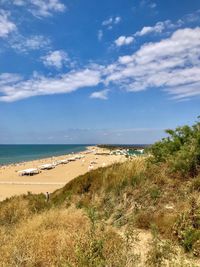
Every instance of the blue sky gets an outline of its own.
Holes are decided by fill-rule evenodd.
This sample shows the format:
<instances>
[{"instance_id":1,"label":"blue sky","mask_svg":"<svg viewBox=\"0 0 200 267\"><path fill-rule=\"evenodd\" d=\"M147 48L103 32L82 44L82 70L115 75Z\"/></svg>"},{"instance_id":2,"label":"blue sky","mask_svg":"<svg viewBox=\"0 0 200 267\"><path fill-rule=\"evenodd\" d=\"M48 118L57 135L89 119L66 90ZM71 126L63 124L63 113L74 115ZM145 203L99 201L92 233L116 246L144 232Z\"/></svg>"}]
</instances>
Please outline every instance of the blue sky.
<instances>
[{"instance_id":1,"label":"blue sky","mask_svg":"<svg viewBox=\"0 0 200 267\"><path fill-rule=\"evenodd\" d=\"M163 137L165 129L185 124L192 124L200 113L200 0L170 0L166 1L146 0L103 0L99 1L87 0L67 0L0 0L0 143L72 143L151 143Z\"/></svg>"}]
</instances>

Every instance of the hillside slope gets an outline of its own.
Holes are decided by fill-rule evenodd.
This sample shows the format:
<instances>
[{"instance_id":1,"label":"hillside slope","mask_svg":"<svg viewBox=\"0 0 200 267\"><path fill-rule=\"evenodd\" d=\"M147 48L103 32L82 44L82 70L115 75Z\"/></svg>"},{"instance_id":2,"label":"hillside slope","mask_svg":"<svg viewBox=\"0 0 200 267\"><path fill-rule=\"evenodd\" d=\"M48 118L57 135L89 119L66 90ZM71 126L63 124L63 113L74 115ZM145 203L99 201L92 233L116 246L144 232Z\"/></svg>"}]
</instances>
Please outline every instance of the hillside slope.
<instances>
[{"instance_id":1,"label":"hillside slope","mask_svg":"<svg viewBox=\"0 0 200 267\"><path fill-rule=\"evenodd\" d=\"M5 200L0 203L0 242L1 246L0 257L0 266L89 266L128 266L199 266L200 248L200 199L199 195L200 187L200 135L199 122L193 126L178 128L174 131L167 131L170 135L150 148L148 152L151 156L127 160L126 162L95 170L76 178L61 189L54 192L50 197L50 201L46 203L44 194L38 195L30 194Z\"/></svg>"}]
</instances>

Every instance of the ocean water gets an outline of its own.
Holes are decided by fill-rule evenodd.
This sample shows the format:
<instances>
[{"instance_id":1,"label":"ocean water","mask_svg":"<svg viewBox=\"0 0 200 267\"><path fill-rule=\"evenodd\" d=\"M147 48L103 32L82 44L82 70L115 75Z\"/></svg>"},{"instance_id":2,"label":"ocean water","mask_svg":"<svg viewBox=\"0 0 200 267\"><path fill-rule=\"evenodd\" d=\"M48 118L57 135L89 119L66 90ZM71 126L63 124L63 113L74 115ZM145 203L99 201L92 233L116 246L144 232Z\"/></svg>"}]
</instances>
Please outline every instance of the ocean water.
<instances>
[{"instance_id":1,"label":"ocean water","mask_svg":"<svg viewBox=\"0 0 200 267\"><path fill-rule=\"evenodd\" d=\"M74 152L74 153L79 152L86 150L86 145L0 145L0 165L4 165L13 163L17 163L25 161L29 161L37 159L45 158L54 156L58 156L68 154Z\"/></svg>"}]
</instances>

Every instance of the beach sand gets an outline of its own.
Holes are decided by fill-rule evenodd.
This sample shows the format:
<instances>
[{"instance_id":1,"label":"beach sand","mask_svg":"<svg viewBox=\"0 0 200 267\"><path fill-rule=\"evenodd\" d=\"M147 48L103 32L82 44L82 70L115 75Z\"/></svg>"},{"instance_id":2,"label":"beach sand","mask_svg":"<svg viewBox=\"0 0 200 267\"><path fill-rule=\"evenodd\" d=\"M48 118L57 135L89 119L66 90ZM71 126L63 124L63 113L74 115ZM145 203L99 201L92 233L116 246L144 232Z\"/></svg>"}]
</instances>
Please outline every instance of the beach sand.
<instances>
[{"instance_id":1,"label":"beach sand","mask_svg":"<svg viewBox=\"0 0 200 267\"><path fill-rule=\"evenodd\" d=\"M42 159L26 162L4 166L0 167L0 201L4 200L5 198L10 197L15 195L26 194L27 192L38 193L52 192L62 187L71 180L78 176L88 172L88 168L92 160L97 163L92 165L94 169L99 167L106 166L110 165L116 162L122 162L125 160L125 156L107 155L95 155L95 152L105 152L105 150L95 147L89 147L87 153L82 152L75 154L66 155L55 157ZM61 165L57 165L54 169L48 170L44 170L40 173L32 176L19 176L18 171L31 168L36 168L41 165L54 162L58 160L66 159L78 155L84 155L85 157L69 163Z\"/></svg>"}]
</instances>

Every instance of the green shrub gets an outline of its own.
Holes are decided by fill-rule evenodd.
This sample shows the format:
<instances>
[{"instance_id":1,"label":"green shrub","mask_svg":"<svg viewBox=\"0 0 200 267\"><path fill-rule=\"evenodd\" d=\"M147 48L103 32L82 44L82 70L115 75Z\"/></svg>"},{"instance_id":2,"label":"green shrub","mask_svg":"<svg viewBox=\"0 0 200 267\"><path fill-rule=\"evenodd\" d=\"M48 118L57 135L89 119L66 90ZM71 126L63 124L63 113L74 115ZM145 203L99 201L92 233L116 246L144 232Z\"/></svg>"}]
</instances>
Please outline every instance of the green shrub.
<instances>
[{"instance_id":1,"label":"green shrub","mask_svg":"<svg viewBox=\"0 0 200 267\"><path fill-rule=\"evenodd\" d=\"M187 177L188 175L193 177L198 174L200 166L200 122L198 122L191 127L187 126L179 127L174 130L166 130L168 137L162 139L162 141L156 143L150 148L150 152L153 156L153 161L158 163L161 162L167 162L170 167L172 172L176 172L180 173L183 177Z\"/></svg>"},{"instance_id":2,"label":"green shrub","mask_svg":"<svg viewBox=\"0 0 200 267\"><path fill-rule=\"evenodd\" d=\"M200 238L200 210L198 205L196 201L193 197L190 201L190 206L188 212L186 212L180 215L177 220L174 226L174 233L178 238L181 244L187 252L191 251L195 254L198 254L194 251L196 251L197 246L199 246Z\"/></svg>"},{"instance_id":3,"label":"green shrub","mask_svg":"<svg viewBox=\"0 0 200 267\"><path fill-rule=\"evenodd\" d=\"M134 187L136 187L143 183L146 179L146 174L143 172L140 173L135 175L131 178L131 185Z\"/></svg>"},{"instance_id":4,"label":"green shrub","mask_svg":"<svg viewBox=\"0 0 200 267\"><path fill-rule=\"evenodd\" d=\"M146 262L146 266L153 267L167 266L163 263L165 263L167 259L167 261L171 260L174 256L175 253L174 250L172 243L168 240L161 240L160 236L158 234L158 230L155 225L152 225L152 234L153 238L151 243L151 247L148 253Z\"/></svg>"},{"instance_id":5,"label":"green shrub","mask_svg":"<svg viewBox=\"0 0 200 267\"><path fill-rule=\"evenodd\" d=\"M153 187L149 189L149 192L152 199L155 200L159 198L161 193L159 188L157 186L153 186Z\"/></svg>"},{"instance_id":6,"label":"green shrub","mask_svg":"<svg viewBox=\"0 0 200 267\"><path fill-rule=\"evenodd\" d=\"M188 228L190 229L186 229L183 234L183 246L184 248L187 252L192 250L193 249L193 245L199 240L200 240L200 230L199 230L192 228Z\"/></svg>"}]
</instances>

